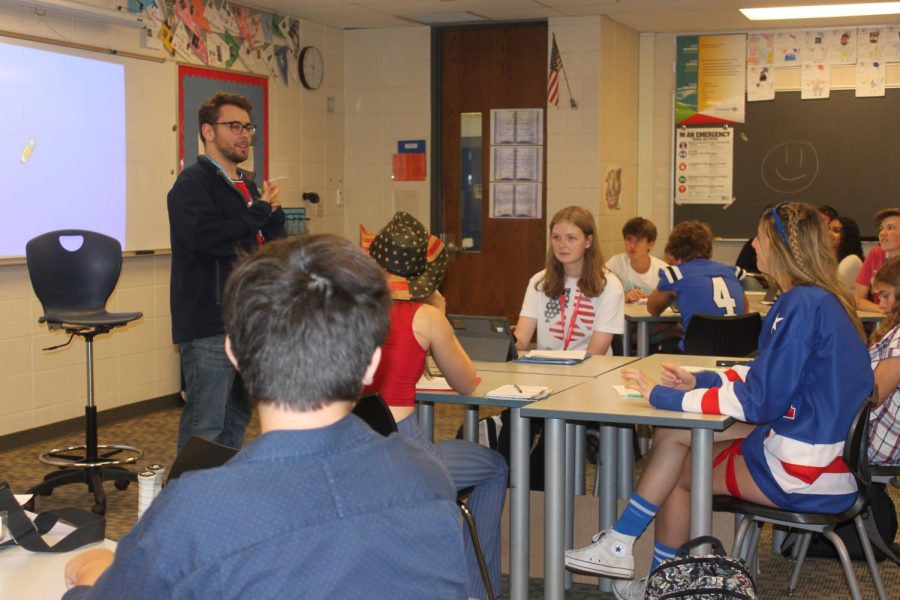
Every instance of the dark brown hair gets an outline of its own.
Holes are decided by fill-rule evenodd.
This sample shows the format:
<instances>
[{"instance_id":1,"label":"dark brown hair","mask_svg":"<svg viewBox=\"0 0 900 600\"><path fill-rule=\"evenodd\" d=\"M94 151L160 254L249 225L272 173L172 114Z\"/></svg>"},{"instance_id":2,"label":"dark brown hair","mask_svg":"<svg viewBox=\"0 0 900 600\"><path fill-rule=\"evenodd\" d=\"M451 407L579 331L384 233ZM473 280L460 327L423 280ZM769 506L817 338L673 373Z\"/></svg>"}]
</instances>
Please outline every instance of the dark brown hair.
<instances>
[{"instance_id":1,"label":"dark brown hair","mask_svg":"<svg viewBox=\"0 0 900 600\"><path fill-rule=\"evenodd\" d=\"M353 242L337 236L324 234L292 237L267 244L241 260L226 283L223 305L225 328L244 383L254 402L270 404L297 412L314 410L339 400L354 400L358 397L365 372L376 348L383 344L389 325L390 296L383 270Z\"/></svg>"},{"instance_id":2,"label":"dark brown hair","mask_svg":"<svg viewBox=\"0 0 900 600\"><path fill-rule=\"evenodd\" d=\"M644 239L653 244L657 238L657 229L654 223L649 220L642 217L634 217L626 222L622 229L623 238L630 236L640 239Z\"/></svg>"},{"instance_id":3,"label":"dark brown hair","mask_svg":"<svg viewBox=\"0 0 900 600\"><path fill-rule=\"evenodd\" d=\"M900 297L900 257L895 257L886 261L873 277L873 283L879 283L884 285L893 287L895 299ZM879 341L892 329L900 322L900 302L895 301L894 305L881 321L871 336L869 342L871 346Z\"/></svg>"},{"instance_id":4,"label":"dark brown hair","mask_svg":"<svg viewBox=\"0 0 900 600\"><path fill-rule=\"evenodd\" d=\"M206 143L202 133L202 128L204 124L215 124L218 120L221 107L225 105L232 105L247 111L248 115L252 110L252 105L248 98L241 95L219 91L203 103L198 112L199 132L201 142Z\"/></svg>"},{"instance_id":5,"label":"dark brown hair","mask_svg":"<svg viewBox=\"0 0 900 600\"><path fill-rule=\"evenodd\" d=\"M712 255L712 231L706 223L694 220L681 222L675 226L671 232L664 252L673 258L684 262L697 258L709 259Z\"/></svg>"},{"instance_id":6,"label":"dark brown hair","mask_svg":"<svg viewBox=\"0 0 900 600\"><path fill-rule=\"evenodd\" d=\"M889 217L900 217L900 208L887 208L879 211L875 216L875 221L876 225L880 227L883 220Z\"/></svg>"}]
</instances>

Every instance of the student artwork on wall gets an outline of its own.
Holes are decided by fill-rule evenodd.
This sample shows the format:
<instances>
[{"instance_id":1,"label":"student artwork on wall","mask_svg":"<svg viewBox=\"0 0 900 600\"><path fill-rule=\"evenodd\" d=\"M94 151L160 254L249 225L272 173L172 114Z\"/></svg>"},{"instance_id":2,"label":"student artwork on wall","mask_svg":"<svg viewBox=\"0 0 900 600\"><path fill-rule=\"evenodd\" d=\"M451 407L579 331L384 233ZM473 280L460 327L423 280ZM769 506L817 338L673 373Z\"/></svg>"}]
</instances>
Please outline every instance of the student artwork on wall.
<instances>
[{"instance_id":1,"label":"student artwork on wall","mask_svg":"<svg viewBox=\"0 0 900 600\"><path fill-rule=\"evenodd\" d=\"M801 68L801 98L805 100L816 99L827 99L830 95L830 66L824 63L804 63Z\"/></svg>"},{"instance_id":2,"label":"student artwork on wall","mask_svg":"<svg viewBox=\"0 0 900 600\"><path fill-rule=\"evenodd\" d=\"M268 80L263 77L228 72L184 65L178 67L178 85L179 171L195 162L203 151L198 120L198 111L204 101L219 91L239 94L249 99L252 105L251 119L258 127L252 139L252 150L247 160L241 164L241 168L255 172L257 184L268 177L268 146L267 142L268 120Z\"/></svg>"},{"instance_id":3,"label":"student artwork on wall","mask_svg":"<svg viewBox=\"0 0 900 600\"><path fill-rule=\"evenodd\" d=\"M149 0L145 5L148 46L164 50L177 60L187 63L231 70L238 63L252 73L267 76L274 81L286 85L299 83L298 66L301 47L300 24L296 18L263 12L223 0Z\"/></svg>"}]
</instances>

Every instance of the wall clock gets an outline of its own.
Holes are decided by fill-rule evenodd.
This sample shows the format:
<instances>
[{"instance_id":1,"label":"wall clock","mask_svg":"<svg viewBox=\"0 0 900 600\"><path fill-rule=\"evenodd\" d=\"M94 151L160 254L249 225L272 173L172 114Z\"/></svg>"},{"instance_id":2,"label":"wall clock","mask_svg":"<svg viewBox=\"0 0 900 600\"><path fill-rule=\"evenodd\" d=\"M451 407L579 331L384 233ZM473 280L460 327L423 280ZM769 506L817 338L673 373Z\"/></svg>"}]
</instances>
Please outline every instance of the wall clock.
<instances>
[{"instance_id":1,"label":"wall clock","mask_svg":"<svg viewBox=\"0 0 900 600\"><path fill-rule=\"evenodd\" d=\"M299 75L303 86L310 90L316 90L321 86L324 76L324 66L322 54L315 46L306 46L301 51L299 63Z\"/></svg>"}]
</instances>

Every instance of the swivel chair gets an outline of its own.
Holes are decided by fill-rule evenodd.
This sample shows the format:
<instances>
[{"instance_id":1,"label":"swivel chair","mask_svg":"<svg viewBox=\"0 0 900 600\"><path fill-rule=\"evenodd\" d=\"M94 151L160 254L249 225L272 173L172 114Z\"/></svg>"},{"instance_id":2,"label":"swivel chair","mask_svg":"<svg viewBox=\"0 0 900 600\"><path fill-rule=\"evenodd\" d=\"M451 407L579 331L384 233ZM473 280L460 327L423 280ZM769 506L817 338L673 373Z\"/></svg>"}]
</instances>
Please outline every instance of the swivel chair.
<instances>
[{"instance_id":1,"label":"swivel chair","mask_svg":"<svg viewBox=\"0 0 900 600\"><path fill-rule=\"evenodd\" d=\"M121 270L122 257L120 243L112 237L84 230L59 230L43 234L29 241L26 246L26 259L32 287L45 312L38 321L47 324L50 331L62 329L70 335L66 343L43 349L49 351L68 345L77 334L85 340L87 376L87 403L85 409L85 444L53 449L38 456L40 461L60 468L45 476L43 481L27 491L35 495L50 495L55 487L75 483L85 483L93 494L95 502L92 512L105 515L107 501L102 482L113 480L117 489L124 490L131 481L136 481L136 474L120 465L133 464L144 454L140 449L126 445L97 444L97 411L94 402L93 367L93 341L96 336L140 318L142 312L110 313L106 311L106 302L116 286Z\"/></svg>"},{"instance_id":2,"label":"swivel chair","mask_svg":"<svg viewBox=\"0 0 900 600\"><path fill-rule=\"evenodd\" d=\"M867 460L867 428L870 408L874 395L862 402L851 424L843 449L843 459L855 478L859 491L857 499L849 509L839 514L801 513L757 504L730 496L714 496L713 501L713 510L733 513L742 517L736 531L731 555L742 557L749 565L755 561L761 525L768 522L778 526L787 527L803 532L796 555L797 559L788 583L788 595L792 594L797 584L801 568L814 533L820 533L833 544L839 556L850 591L851 597L855 600L861 599L859 587L846 546L834 530L838 524L853 520L879 600L886 600L886 594L862 515L868 501L868 491L871 480L870 470Z\"/></svg>"},{"instance_id":3,"label":"swivel chair","mask_svg":"<svg viewBox=\"0 0 900 600\"><path fill-rule=\"evenodd\" d=\"M398 431L397 425L388 407L378 393L364 395L360 398L353 409L354 414L369 425L377 433L386 436ZM485 559L483 553L474 517L466 502L473 490L472 486L458 490L457 495L457 503L469 532L476 558L485 588L488 600L494 600L493 588Z\"/></svg>"}]
</instances>

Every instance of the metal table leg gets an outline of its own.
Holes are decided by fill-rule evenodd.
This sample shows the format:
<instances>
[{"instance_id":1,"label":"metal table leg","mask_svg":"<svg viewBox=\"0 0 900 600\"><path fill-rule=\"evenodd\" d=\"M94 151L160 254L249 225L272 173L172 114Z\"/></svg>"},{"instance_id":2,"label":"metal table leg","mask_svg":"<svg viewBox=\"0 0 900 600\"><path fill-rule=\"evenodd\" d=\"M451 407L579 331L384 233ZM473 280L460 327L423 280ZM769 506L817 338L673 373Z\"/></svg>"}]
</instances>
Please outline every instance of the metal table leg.
<instances>
[{"instance_id":1,"label":"metal table leg","mask_svg":"<svg viewBox=\"0 0 900 600\"><path fill-rule=\"evenodd\" d=\"M420 428L422 429L423 434L428 441L433 441L434 437L434 406L433 402L421 401L418 404L419 408L418 412Z\"/></svg>"},{"instance_id":2,"label":"metal table leg","mask_svg":"<svg viewBox=\"0 0 900 600\"><path fill-rule=\"evenodd\" d=\"M464 427L464 439L478 444L478 431L479 409L479 405L467 405L465 410Z\"/></svg>"},{"instance_id":3,"label":"metal table leg","mask_svg":"<svg viewBox=\"0 0 900 600\"><path fill-rule=\"evenodd\" d=\"M600 424L600 456L602 460L600 471L601 482L600 487L599 517L600 529L610 528L615 523L617 516L617 503L616 499L617 481L617 440L619 428L612 425ZM612 579L600 577L599 582L599 588L601 592L612 592Z\"/></svg>"},{"instance_id":4,"label":"metal table leg","mask_svg":"<svg viewBox=\"0 0 900 600\"><path fill-rule=\"evenodd\" d=\"M638 346L637 350L639 358L643 358L649 355L650 325L649 321L640 321L638 324L638 331L637 338Z\"/></svg>"},{"instance_id":5,"label":"metal table leg","mask_svg":"<svg viewBox=\"0 0 900 600\"><path fill-rule=\"evenodd\" d=\"M574 509L575 465L576 460L575 447L575 431L576 427L574 423L567 422L565 426L565 439L566 467L565 474L566 478L565 509L565 549L572 548L573 544L574 524ZM570 589L572 584L572 573L565 569L564 574L564 586L566 590Z\"/></svg>"},{"instance_id":6,"label":"metal table leg","mask_svg":"<svg viewBox=\"0 0 900 600\"><path fill-rule=\"evenodd\" d=\"M619 427L617 436L618 442L618 472L617 476L618 484L618 498L626 500L629 499L634 488L633 474L634 470L634 460L633 429L630 427Z\"/></svg>"},{"instance_id":7,"label":"metal table leg","mask_svg":"<svg viewBox=\"0 0 900 600\"><path fill-rule=\"evenodd\" d=\"M530 500L530 442L529 438L530 426L529 419L520 417L521 408L511 408L510 413L511 443L510 488L510 532L509 543L510 595L511 600L527 600L529 588Z\"/></svg>"},{"instance_id":8,"label":"metal table leg","mask_svg":"<svg viewBox=\"0 0 900 600\"><path fill-rule=\"evenodd\" d=\"M691 511L690 534L691 539L703 535L709 535L712 531L712 471L713 431L709 429L693 429L691 436L692 459L691 494ZM707 554L711 551L708 544L704 544L694 548L692 553L696 555Z\"/></svg>"},{"instance_id":9,"label":"metal table leg","mask_svg":"<svg viewBox=\"0 0 900 600\"><path fill-rule=\"evenodd\" d=\"M632 323L626 319L625 326L623 334L623 356L630 356L630 351L632 340Z\"/></svg>"},{"instance_id":10,"label":"metal table leg","mask_svg":"<svg viewBox=\"0 0 900 600\"><path fill-rule=\"evenodd\" d=\"M574 467L575 471L574 478L574 493L577 495L585 495L586 465L586 426L582 423L575 424L575 438L574 442L575 460Z\"/></svg>"},{"instance_id":11,"label":"metal table leg","mask_svg":"<svg viewBox=\"0 0 900 600\"><path fill-rule=\"evenodd\" d=\"M545 420L545 490L544 591L545 600L563 600L565 591L563 573L564 569L565 491L565 421L561 419L549 419Z\"/></svg>"}]
</instances>

